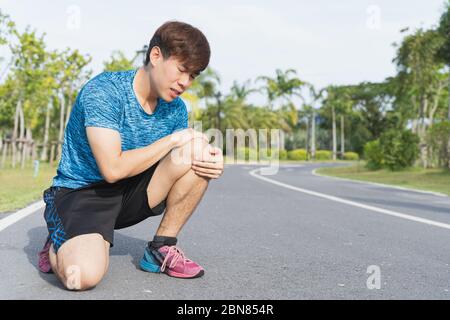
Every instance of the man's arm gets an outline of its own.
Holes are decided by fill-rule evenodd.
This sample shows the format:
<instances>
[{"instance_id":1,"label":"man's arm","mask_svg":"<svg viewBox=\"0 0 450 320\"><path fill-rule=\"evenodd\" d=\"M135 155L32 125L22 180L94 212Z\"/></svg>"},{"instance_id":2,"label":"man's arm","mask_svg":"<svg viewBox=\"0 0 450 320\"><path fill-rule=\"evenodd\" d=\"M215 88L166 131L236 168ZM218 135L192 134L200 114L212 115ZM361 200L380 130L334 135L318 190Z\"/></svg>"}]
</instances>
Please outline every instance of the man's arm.
<instances>
[{"instance_id":1,"label":"man's arm","mask_svg":"<svg viewBox=\"0 0 450 320\"><path fill-rule=\"evenodd\" d=\"M191 128L176 132L170 135L164 137L148 146L141 148L125 151L121 151L121 140L119 132L111 129L95 127L87 127L86 130L89 144L95 158L101 174L107 182L113 183L119 180L139 174L147 169L158 161L174 148L181 146L195 138L201 138L208 140L203 133L195 131Z\"/></svg>"}]
</instances>

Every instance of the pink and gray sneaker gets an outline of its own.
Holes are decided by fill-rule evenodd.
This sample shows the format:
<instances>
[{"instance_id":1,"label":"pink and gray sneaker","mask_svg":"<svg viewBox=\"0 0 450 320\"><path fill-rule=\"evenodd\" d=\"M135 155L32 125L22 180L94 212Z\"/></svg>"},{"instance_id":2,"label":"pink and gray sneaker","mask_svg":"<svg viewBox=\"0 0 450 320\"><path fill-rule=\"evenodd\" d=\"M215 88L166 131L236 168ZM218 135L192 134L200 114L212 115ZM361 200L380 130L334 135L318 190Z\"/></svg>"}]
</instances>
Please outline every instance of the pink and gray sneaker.
<instances>
[{"instance_id":1,"label":"pink and gray sneaker","mask_svg":"<svg viewBox=\"0 0 450 320\"><path fill-rule=\"evenodd\" d=\"M155 272L157 273L162 272L172 277L189 279L190 278L197 278L204 275L204 270L201 266L185 257L185 255L181 249L175 246L169 246L165 245L157 249L152 248L149 246L146 247L144 255L140 262L141 269L148 272Z\"/></svg>"},{"instance_id":2,"label":"pink and gray sneaker","mask_svg":"<svg viewBox=\"0 0 450 320\"><path fill-rule=\"evenodd\" d=\"M49 252L51 244L50 238L47 238L46 242L44 246L38 255L38 267L41 272L46 273L53 273L50 262L49 256Z\"/></svg>"}]
</instances>

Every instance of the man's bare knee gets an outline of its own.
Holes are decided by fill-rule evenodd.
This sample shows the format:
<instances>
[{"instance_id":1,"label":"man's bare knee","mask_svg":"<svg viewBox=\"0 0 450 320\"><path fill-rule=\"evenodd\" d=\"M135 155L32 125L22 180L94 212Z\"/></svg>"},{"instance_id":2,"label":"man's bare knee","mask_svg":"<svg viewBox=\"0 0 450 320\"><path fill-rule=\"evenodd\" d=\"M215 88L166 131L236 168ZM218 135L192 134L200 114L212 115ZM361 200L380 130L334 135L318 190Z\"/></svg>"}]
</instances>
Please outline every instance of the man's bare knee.
<instances>
[{"instance_id":1,"label":"man's bare knee","mask_svg":"<svg viewBox=\"0 0 450 320\"><path fill-rule=\"evenodd\" d=\"M64 283L63 283L68 290L81 291L91 289L95 287L102 279L104 275L105 266L101 266L87 265L82 266L75 264L66 267L64 271L60 269L60 273L64 274Z\"/></svg>"},{"instance_id":2,"label":"man's bare knee","mask_svg":"<svg viewBox=\"0 0 450 320\"><path fill-rule=\"evenodd\" d=\"M186 171L189 169L194 159L200 159L202 158L208 144L205 140L200 138L197 138L192 140L184 145L180 147L172 149L172 151L170 154L170 159L172 164L181 165L186 165Z\"/></svg>"},{"instance_id":3,"label":"man's bare knee","mask_svg":"<svg viewBox=\"0 0 450 320\"><path fill-rule=\"evenodd\" d=\"M101 280L106 272L109 258L107 243L100 234L93 233L78 236L71 239L64 243L59 249L54 263L56 274L66 288L70 290L86 290L95 287Z\"/></svg>"}]
</instances>

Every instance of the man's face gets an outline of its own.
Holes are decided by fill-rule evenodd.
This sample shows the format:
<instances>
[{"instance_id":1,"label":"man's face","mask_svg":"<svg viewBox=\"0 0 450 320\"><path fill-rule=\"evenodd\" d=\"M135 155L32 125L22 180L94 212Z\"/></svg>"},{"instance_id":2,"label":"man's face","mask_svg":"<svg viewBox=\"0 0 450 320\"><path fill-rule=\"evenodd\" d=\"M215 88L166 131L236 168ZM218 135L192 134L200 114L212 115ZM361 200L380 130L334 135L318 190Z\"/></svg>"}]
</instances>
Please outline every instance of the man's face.
<instances>
[{"instance_id":1,"label":"man's face","mask_svg":"<svg viewBox=\"0 0 450 320\"><path fill-rule=\"evenodd\" d=\"M180 95L191 86L195 76L187 71L187 70L179 61L176 57L170 57L165 60L160 52L157 48L153 48L151 54L151 61L153 68L150 78L152 89L155 89L159 97L168 102L172 101ZM158 51L154 53L153 50Z\"/></svg>"}]
</instances>

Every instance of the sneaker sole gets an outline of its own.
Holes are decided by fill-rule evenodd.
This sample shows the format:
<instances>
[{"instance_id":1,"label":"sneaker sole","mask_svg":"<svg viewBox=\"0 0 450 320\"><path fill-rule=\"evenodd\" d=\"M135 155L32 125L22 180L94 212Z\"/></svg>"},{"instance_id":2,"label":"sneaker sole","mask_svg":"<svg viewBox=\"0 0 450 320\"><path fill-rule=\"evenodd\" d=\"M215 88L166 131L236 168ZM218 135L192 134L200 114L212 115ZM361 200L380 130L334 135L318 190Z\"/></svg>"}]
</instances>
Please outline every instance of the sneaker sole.
<instances>
[{"instance_id":1,"label":"sneaker sole","mask_svg":"<svg viewBox=\"0 0 450 320\"><path fill-rule=\"evenodd\" d=\"M163 272L166 274L171 277L177 278L190 279L198 278L204 275L204 270L201 270L200 272L193 276L189 276L182 274L181 274L171 271Z\"/></svg>"}]
</instances>

